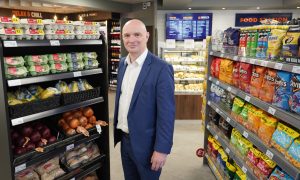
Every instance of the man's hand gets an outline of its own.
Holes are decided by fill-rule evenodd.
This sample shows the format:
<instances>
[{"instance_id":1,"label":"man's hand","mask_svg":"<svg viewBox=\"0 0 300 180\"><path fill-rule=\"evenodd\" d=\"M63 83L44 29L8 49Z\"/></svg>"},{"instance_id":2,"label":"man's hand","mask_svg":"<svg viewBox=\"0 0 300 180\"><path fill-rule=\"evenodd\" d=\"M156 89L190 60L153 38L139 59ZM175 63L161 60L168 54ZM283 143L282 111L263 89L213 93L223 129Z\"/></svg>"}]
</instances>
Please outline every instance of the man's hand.
<instances>
[{"instance_id":1,"label":"man's hand","mask_svg":"<svg viewBox=\"0 0 300 180\"><path fill-rule=\"evenodd\" d=\"M157 171L163 167L166 161L167 155L167 154L162 153L155 151L154 151L152 156L151 159L152 166L151 167L152 170Z\"/></svg>"}]
</instances>

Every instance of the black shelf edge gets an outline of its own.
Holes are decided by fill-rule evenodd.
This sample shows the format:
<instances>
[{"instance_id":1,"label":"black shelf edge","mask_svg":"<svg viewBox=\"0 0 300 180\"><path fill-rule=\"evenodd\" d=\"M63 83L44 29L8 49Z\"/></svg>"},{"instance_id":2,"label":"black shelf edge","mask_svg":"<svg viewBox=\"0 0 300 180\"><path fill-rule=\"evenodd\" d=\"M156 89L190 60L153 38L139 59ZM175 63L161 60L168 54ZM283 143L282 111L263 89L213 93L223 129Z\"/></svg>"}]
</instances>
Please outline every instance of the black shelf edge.
<instances>
[{"instance_id":1,"label":"black shelf edge","mask_svg":"<svg viewBox=\"0 0 300 180\"><path fill-rule=\"evenodd\" d=\"M236 163L243 171L247 176L248 177L252 180L257 179L256 177L249 167L245 164L244 165L244 160L238 155L235 153L235 149L229 145L229 140L226 140L221 137L210 125L206 125L208 126L206 127L209 131L215 138L217 140L220 142L223 148L226 152Z\"/></svg>"},{"instance_id":2,"label":"black shelf edge","mask_svg":"<svg viewBox=\"0 0 300 180\"><path fill-rule=\"evenodd\" d=\"M53 74L41 76L24 78L23 79L19 79L7 80L8 86L11 87L24 85L29 84L38 83L56 80L73 78L75 77L79 77L98 74L104 73L103 72L102 68L97 68L99 69L94 69L81 71L69 72L58 74Z\"/></svg>"},{"instance_id":3,"label":"black shelf edge","mask_svg":"<svg viewBox=\"0 0 300 180\"><path fill-rule=\"evenodd\" d=\"M285 111L277 107L263 101L257 98L238 89L232 86L222 82L217 79L210 76L209 79L212 82L230 92L238 96L248 102L271 114L275 117L279 118L281 120L294 126L295 127L300 127L300 116L296 114Z\"/></svg>"},{"instance_id":4,"label":"black shelf edge","mask_svg":"<svg viewBox=\"0 0 300 180\"><path fill-rule=\"evenodd\" d=\"M11 119L12 126L14 126L29 122L39 119L54 115L66 112L67 111L73 110L78 108L87 106L102 102L104 102L104 98L103 97L99 97L93 99L77 103L63 106L53 109L30 115L14 119Z\"/></svg>"},{"instance_id":5,"label":"black shelf edge","mask_svg":"<svg viewBox=\"0 0 300 180\"><path fill-rule=\"evenodd\" d=\"M212 172L216 178L218 180L223 180L223 178L220 173L219 171L220 170L216 168L215 164L214 164L209 156L210 155L205 154L205 158L207 159L209 168L210 168Z\"/></svg>"},{"instance_id":6,"label":"black shelf edge","mask_svg":"<svg viewBox=\"0 0 300 180\"><path fill-rule=\"evenodd\" d=\"M300 170L293 166L280 152L273 148L268 147L253 133L240 124L225 110L214 102L208 101L208 105L211 107L228 122L228 118L231 126L235 128L242 134L247 136L246 138L250 141L261 151L265 154L271 159L280 167L291 176L295 179L296 179L300 178Z\"/></svg>"},{"instance_id":7,"label":"black shelf edge","mask_svg":"<svg viewBox=\"0 0 300 180\"><path fill-rule=\"evenodd\" d=\"M18 170L20 166L25 168L31 166L35 164L43 161L58 155L64 152L68 150L66 149L72 150L68 147L73 147L73 148L83 143L87 143L94 140L99 138L102 135L97 132L97 131L88 137L86 137L82 136L82 138L78 140L74 141L74 138L71 142L66 140L64 141L63 139L63 145L55 148L55 149L50 151L46 153L42 153L41 155L37 157L24 162L25 161L21 161L19 162L14 164L14 173L17 168Z\"/></svg>"},{"instance_id":8,"label":"black shelf edge","mask_svg":"<svg viewBox=\"0 0 300 180\"><path fill-rule=\"evenodd\" d=\"M235 55L218 52L214 52L212 51L211 50L210 55L228 59L235 61L243 62L251 64L275 69L300 74L300 64L291 63L272 61L264 59L251 58L243 57Z\"/></svg>"},{"instance_id":9,"label":"black shelf edge","mask_svg":"<svg viewBox=\"0 0 300 180\"><path fill-rule=\"evenodd\" d=\"M100 45L103 43L102 40L81 40L73 39L71 40L14 40L4 40L3 43L3 47L6 48L26 47L30 47L53 46L69 46L94 45Z\"/></svg>"}]
</instances>

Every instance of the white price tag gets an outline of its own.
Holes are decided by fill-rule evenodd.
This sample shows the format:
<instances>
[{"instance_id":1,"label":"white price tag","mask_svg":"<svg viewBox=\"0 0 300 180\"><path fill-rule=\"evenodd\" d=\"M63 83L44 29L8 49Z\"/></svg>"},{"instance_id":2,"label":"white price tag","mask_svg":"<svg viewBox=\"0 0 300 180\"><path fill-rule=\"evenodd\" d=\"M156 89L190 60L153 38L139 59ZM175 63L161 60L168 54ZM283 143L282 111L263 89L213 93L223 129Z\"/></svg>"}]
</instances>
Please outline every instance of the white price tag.
<instances>
[{"instance_id":1,"label":"white price tag","mask_svg":"<svg viewBox=\"0 0 300 180\"><path fill-rule=\"evenodd\" d=\"M246 95L245 98L246 101L249 102L250 102L251 98L250 96Z\"/></svg>"},{"instance_id":2,"label":"white price tag","mask_svg":"<svg viewBox=\"0 0 300 180\"><path fill-rule=\"evenodd\" d=\"M261 66L267 67L268 65L268 61L261 61Z\"/></svg>"},{"instance_id":3,"label":"white price tag","mask_svg":"<svg viewBox=\"0 0 300 180\"><path fill-rule=\"evenodd\" d=\"M233 59L233 60L237 61L238 60L238 56L234 56Z\"/></svg>"},{"instance_id":4,"label":"white price tag","mask_svg":"<svg viewBox=\"0 0 300 180\"><path fill-rule=\"evenodd\" d=\"M225 150L227 154L230 154L230 150L231 149L227 148Z\"/></svg>"},{"instance_id":5,"label":"white price tag","mask_svg":"<svg viewBox=\"0 0 300 180\"><path fill-rule=\"evenodd\" d=\"M76 71L78 72L74 72L73 75L75 77L81 77L82 75L81 71Z\"/></svg>"},{"instance_id":6,"label":"white price tag","mask_svg":"<svg viewBox=\"0 0 300 180\"><path fill-rule=\"evenodd\" d=\"M230 92L231 92L232 88L231 87L227 87L227 91Z\"/></svg>"},{"instance_id":7,"label":"white price tag","mask_svg":"<svg viewBox=\"0 0 300 180\"><path fill-rule=\"evenodd\" d=\"M211 105L211 102L209 101L206 103L209 105Z\"/></svg>"},{"instance_id":8,"label":"white price tag","mask_svg":"<svg viewBox=\"0 0 300 180\"><path fill-rule=\"evenodd\" d=\"M12 87L13 86L18 86L22 85L21 82L21 80L17 79L15 80L9 80L8 82L8 86Z\"/></svg>"},{"instance_id":9,"label":"white price tag","mask_svg":"<svg viewBox=\"0 0 300 180\"><path fill-rule=\"evenodd\" d=\"M210 125L207 125L207 129L209 130L210 129Z\"/></svg>"},{"instance_id":10,"label":"white price tag","mask_svg":"<svg viewBox=\"0 0 300 180\"><path fill-rule=\"evenodd\" d=\"M220 111L217 107L216 109L216 112L219 113L220 113Z\"/></svg>"},{"instance_id":11,"label":"white price tag","mask_svg":"<svg viewBox=\"0 0 300 180\"><path fill-rule=\"evenodd\" d=\"M214 137L217 141L218 139L218 135L215 135Z\"/></svg>"},{"instance_id":12,"label":"white price tag","mask_svg":"<svg viewBox=\"0 0 300 180\"><path fill-rule=\"evenodd\" d=\"M271 151L267 150L266 153L267 156L272 160L274 155Z\"/></svg>"},{"instance_id":13,"label":"white price tag","mask_svg":"<svg viewBox=\"0 0 300 180\"><path fill-rule=\"evenodd\" d=\"M242 170L246 175L247 171L247 168L243 166L242 169Z\"/></svg>"},{"instance_id":14,"label":"white price tag","mask_svg":"<svg viewBox=\"0 0 300 180\"><path fill-rule=\"evenodd\" d=\"M18 47L17 42L15 41L4 41L4 47Z\"/></svg>"},{"instance_id":15,"label":"white price tag","mask_svg":"<svg viewBox=\"0 0 300 180\"><path fill-rule=\"evenodd\" d=\"M23 117L20 118L12 119L12 126L16 126L17 125L25 123L24 122L24 121Z\"/></svg>"},{"instance_id":16,"label":"white price tag","mask_svg":"<svg viewBox=\"0 0 300 180\"><path fill-rule=\"evenodd\" d=\"M219 85L221 83L218 81L216 81L216 85Z\"/></svg>"},{"instance_id":17,"label":"white price tag","mask_svg":"<svg viewBox=\"0 0 300 180\"><path fill-rule=\"evenodd\" d=\"M26 169L26 163L19 165L15 167L15 173L17 173L25 169Z\"/></svg>"},{"instance_id":18,"label":"white price tag","mask_svg":"<svg viewBox=\"0 0 300 180\"><path fill-rule=\"evenodd\" d=\"M280 70L282 69L283 64L281 63L275 63L275 64L274 68Z\"/></svg>"},{"instance_id":19,"label":"white price tag","mask_svg":"<svg viewBox=\"0 0 300 180\"><path fill-rule=\"evenodd\" d=\"M271 107L268 108L268 113L272 114L273 116L276 112L276 109L275 109Z\"/></svg>"},{"instance_id":20,"label":"white price tag","mask_svg":"<svg viewBox=\"0 0 300 180\"><path fill-rule=\"evenodd\" d=\"M209 78L210 82L212 79L211 75Z\"/></svg>"},{"instance_id":21,"label":"white price tag","mask_svg":"<svg viewBox=\"0 0 300 180\"><path fill-rule=\"evenodd\" d=\"M176 44L175 39L166 39L166 48L176 48Z\"/></svg>"},{"instance_id":22,"label":"white price tag","mask_svg":"<svg viewBox=\"0 0 300 180\"><path fill-rule=\"evenodd\" d=\"M246 62L246 58L243 58L243 57L239 60L242 62Z\"/></svg>"},{"instance_id":23,"label":"white price tag","mask_svg":"<svg viewBox=\"0 0 300 180\"><path fill-rule=\"evenodd\" d=\"M98 133L101 134L102 131L101 126L97 124L96 127Z\"/></svg>"},{"instance_id":24,"label":"white price tag","mask_svg":"<svg viewBox=\"0 0 300 180\"><path fill-rule=\"evenodd\" d=\"M256 60L257 59L250 59L250 64L255 64Z\"/></svg>"},{"instance_id":25,"label":"white price tag","mask_svg":"<svg viewBox=\"0 0 300 180\"><path fill-rule=\"evenodd\" d=\"M71 145L66 146L66 151L68 151L74 148L74 144L69 144Z\"/></svg>"},{"instance_id":26,"label":"white price tag","mask_svg":"<svg viewBox=\"0 0 300 180\"><path fill-rule=\"evenodd\" d=\"M226 120L229 124L231 120L229 117L228 118L227 116Z\"/></svg>"},{"instance_id":27,"label":"white price tag","mask_svg":"<svg viewBox=\"0 0 300 180\"><path fill-rule=\"evenodd\" d=\"M184 39L184 48L187 49L194 49L195 45L195 43L194 39Z\"/></svg>"},{"instance_id":28,"label":"white price tag","mask_svg":"<svg viewBox=\"0 0 300 180\"><path fill-rule=\"evenodd\" d=\"M243 133L243 136L246 138L248 138L248 134L245 130Z\"/></svg>"},{"instance_id":29,"label":"white price tag","mask_svg":"<svg viewBox=\"0 0 300 180\"><path fill-rule=\"evenodd\" d=\"M295 73L300 74L300 66L293 66L292 72Z\"/></svg>"},{"instance_id":30,"label":"white price tag","mask_svg":"<svg viewBox=\"0 0 300 180\"><path fill-rule=\"evenodd\" d=\"M221 52L220 57L222 57L223 59L224 55L223 52L222 54Z\"/></svg>"},{"instance_id":31,"label":"white price tag","mask_svg":"<svg viewBox=\"0 0 300 180\"><path fill-rule=\"evenodd\" d=\"M208 54L213 55L213 52L212 51Z\"/></svg>"},{"instance_id":32,"label":"white price tag","mask_svg":"<svg viewBox=\"0 0 300 180\"><path fill-rule=\"evenodd\" d=\"M53 46L60 46L60 44L59 40L50 40L50 45Z\"/></svg>"}]
</instances>

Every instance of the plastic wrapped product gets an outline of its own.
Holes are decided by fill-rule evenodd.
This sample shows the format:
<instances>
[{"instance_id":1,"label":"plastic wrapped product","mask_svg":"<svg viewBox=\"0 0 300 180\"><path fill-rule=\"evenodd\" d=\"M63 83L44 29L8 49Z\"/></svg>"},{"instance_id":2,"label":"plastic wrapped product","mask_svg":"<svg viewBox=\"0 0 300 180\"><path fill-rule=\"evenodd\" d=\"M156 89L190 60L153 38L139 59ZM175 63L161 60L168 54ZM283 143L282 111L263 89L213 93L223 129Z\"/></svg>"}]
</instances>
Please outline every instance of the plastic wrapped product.
<instances>
[{"instance_id":1,"label":"plastic wrapped product","mask_svg":"<svg viewBox=\"0 0 300 180\"><path fill-rule=\"evenodd\" d=\"M225 176L230 179L233 179L234 176L236 171L236 167L232 164L234 163L230 163L228 160L226 163Z\"/></svg>"},{"instance_id":2,"label":"plastic wrapped product","mask_svg":"<svg viewBox=\"0 0 300 180\"><path fill-rule=\"evenodd\" d=\"M96 52L84 52L83 54L84 60L93 59L97 59L97 55L98 56Z\"/></svg>"},{"instance_id":3,"label":"plastic wrapped product","mask_svg":"<svg viewBox=\"0 0 300 180\"><path fill-rule=\"evenodd\" d=\"M83 70L85 66L83 62L81 61L77 61L79 62L70 62L68 63L68 67L69 71L76 71Z\"/></svg>"},{"instance_id":4,"label":"plastic wrapped product","mask_svg":"<svg viewBox=\"0 0 300 180\"><path fill-rule=\"evenodd\" d=\"M24 58L26 62L26 64L30 66L37 65L44 65L48 63L48 56L46 55L26 55Z\"/></svg>"},{"instance_id":5,"label":"plastic wrapped product","mask_svg":"<svg viewBox=\"0 0 300 180\"><path fill-rule=\"evenodd\" d=\"M240 74L239 72L240 70L240 62L234 62L233 66L233 70L232 74L233 84L235 87L239 87L240 79L239 81L240 76L239 78Z\"/></svg>"},{"instance_id":6,"label":"plastic wrapped product","mask_svg":"<svg viewBox=\"0 0 300 180\"><path fill-rule=\"evenodd\" d=\"M250 94L256 97L259 97L259 91L260 91L267 68L259 66L254 66L252 70L252 73L250 85Z\"/></svg>"},{"instance_id":7,"label":"plastic wrapped product","mask_svg":"<svg viewBox=\"0 0 300 180\"><path fill-rule=\"evenodd\" d=\"M237 145L238 146L236 146L241 155L244 157L246 156L250 148L253 147L253 144L249 141L246 139L242 137L240 138L239 139Z\"/></svg>"},{"instance_id":8,"label":"plastic wrapped product","mask_svg":"<svg viewBox=\"0 0 300 180\"><path fill-rule=\"evenodd\" d=\"M243 107L245 103L246 102L241 99L237 97L236 96L233 102L231 115L237 119L238 115L242 112Z\"/></svg>"},{"instance_id":9,"label":"plastic wrapped product","mask_svg":"<svg viewBox=\"0 0 300 180\"><path fill-rule=\"evenodd\" d=\"M268 44L267 55L268 59L272 60L276 60L280 58L279 57L282 45L282 41L285 36L286 32L286 30L280 29L272 29L270 34L268 38Z\"/></svg>"},{"instance_id":10,"label":"plastic wrapped product","mask_svg":"<svg viewBox=\"0 0 300 180\"><path fill-rule=\"evenodd\" d=\"M28 87L28 91L34 96L38 97L40 93L41 94L44 90L41 86L35 85L31 85Z\"/></svg>"},{"instance_id":11,"label":"plastic wrapped product","mask_svg":"<svg viewBox=\"0 0 300 180\"><path fill-rule=\"evenodd\" d=\"M244 57L246 57L246 51L248 36L248 32L244 31L241 31L240 36L239 42L239 46L238 55Z\"/></svg>"},{"instance_id":12,"label":"plastic wrapped product","mask_svg":"<svg viewBox=\"0 0 300 180\"><path fill-rule=\"evenodd\" d=\"M51 87L48 87L47 89L42 92L39 96L40 99L46 99L50 97L54 97L52 96L56 95L60 94L60 91L55 88Z\"/></svg>"},{"instance_id":13,"label":"plastic wrapped product","mask_svg":"<svg viewBox=\"0 0 300 180\"><path fill-rule=\"evenodd\" d=\"M268 45L268 38L270 33L270 29L262 29L264 30L260 30L258 36L257 46L256 57L259 58L266 58Z\"/></svg>"},{"instance_id":14,"label":"plastic wrapped product","mask_svg":"<svg viewBox=\"0 0 300 180\"><path fill-rule=\"evenodd\" d=\"M262 85L260 91L259 95L259 99L260 99L266 102L271 103L272 103L274 94L275 92L275 82L277 75L277 70L271 69L267 69L267 70L264 77Z\"/></svg>"},{"instance_id":15,"label":"plastic wrapped product","mask_svg":"<svg viewBox=\"0 0 300 180\"><path fill-rule=\"evenodd\" d=\"M221 61L223 59L219 58L214 57L214 58L211 64L211 75L214 77L219 78L220 67Z\"/></svg>"},{"instance_id":16,"label":"plastic wrapped product","mask_svg":"<svg viewBox=\"0 0 300 180\"><path fill-rule=\"evenodd\" d=\"M290 97L292 93L291 83L291 78L292 74L288 72L282 71L277 71L277 76L275 80L275 91L273 99L273 105L288 111L290 110L289 105L289 97Z\"/></svg>"},{"instance_id":17,"label":"plastic wrapped product","mask_svg":"<svg viewBox=\"0 0 300 180\"><path fill-rule=\"evenodd\" d=\"M296 112L298 114L300 114L300 75L297 74L293 74L292 77L291 82L292 94L289 99L289 104L291 111Z\"/></svg>"},{"instance_id":18,"label":"plastic wrapped product","mask_svg":"<svg viewBox=\"0 0 300 180\"><path fill-rule=\"evenodd\" d=\"M235 146L236 148L237 146L239 141L242 137L242 134L241 134L234 128L233 127L230 140L231 144Z\"/></svg>"},{"instance_id":19,"label":"plastic wrapped product","mask_svg":"<svg viewBox=\"0 0 300 180\"><path fill-rule=\"evenodd\" d=\"M49 62L50 64L59 63L65 63L66 61L66 54L62 53L58 53L60 54L49 54L48 56Z\"/></svg>"},{"instance_id":20,"label":"plastic wrapped product","mask_svg":"<svg viewBox=\"0 0 300 180\"><path fill-rule=\"evenodd\" d=\"M20 67L24 66L24 60L22 56L18 56L16 57L4 57L4 62L5 66L12 67Z\"/></svg>"},{"instance_id":21,"label":"plastic wrapped product","mask_svg":"<svg viewBox=\"0 0 300 180\"><path fill-rule=\"evenodd\" d=\"M98 68L99 62L96 60L85 60L84 62L85 66L85 69L93 69Z\"/></svg>"},{"instance_id":22,"label":"plastic wrapped product","mask_svg":"<svg viewBox=\"0 0 300 180\"><path fill-rule=\"evenodd\" d=\"M263 114L263 117L261 119L260 127L259 127L257 135L266 145L270 146L272 136L276 128L278 120L271 116L267 114Z\"/></svg>"},{"instance_id":23,"label":"plastic wrapped product","mask_svg":"<svg viewBox=\"0 0 300 180\"><path fill-rule=\"evenodd\" d=\"M247 93L251 92L250 91L250 84L252 72L253 65L246 63L240 63L239 76L240 74L239 81L240 79L239 88Z\"/></svg>"},{"instance_id":24,"label":"plastic wrapped product","mask_svg":"<svg viewBox=\"0 0 300 180\"><path fill-rule=\"evenodd\" d=\"M72 53L68 53L66 54L67 58L67 62L73 62L82 61L83 59L83 53L79 52L70 52Z\"/></svg>"},{"instance_id":25,"label":"plastic wrapped product","mask_svg":"<svg viewBox=\"0 0 300 180\"><path fill-rule=\"evenodd\" d=\"M253 106L249 109L248 114L248 125L245 127L250 130L256 134L257 134L259 127L260 127L261 119L264 113L264 111Z\"/></svg>"},{"instance_id":26,"label":"plastic wrapped product","mask_svg":"<svg viewBox=\"0 0 300 180\"><path fill-rule=\"evenodd\" d=\"M282 53L283 58L286 58L286 61L291 62L298 63L298 61L296 60L291 60L289 59L294 59L295 57L299 57L299 42L300 34L299 29L298 31L288 32L287 33L282 42L283 42Z\"/></svg>"},{"instance_id":27,"label":"plastic wrapped product","mask_svg":"<svg viewBox=\"0 0 300 180\"><path fill-rule=\"evenodd\" d=\"M275 168L276 164L275 162L274 162L270 159L264 154L263 155L262 153L261 158L257 165L257 168L255 168L254 173L258 179L267 179L267 178L271 173L274 168Z\"/></svg>"},{"instance_id":28,"label":"plastic wrapped product","mask_svg":"<svg viewBox=\"0 0 300 180\"><path fill-rule=\"evenodd\" d=\"M19 172L15 175L15 179L18 180L39 180L39 177L37 173L32 169L34 168L28 168L24 170L20 172Z\"/></svg>"},{"instance_id":29,"label":"plastic wrapped product","mask_svg":"<svg viewBox=\"0 0 300 180\"><path fill-rule=\"evenodd\" d=\"M59 73L66 72L68 69L68 65L65 63L54 63L56 64L51 64L50 67L51 73L56 74L54 73Z\"/></svg>"},{"instance_id":30,"label":"plastic wrapped product","mask_svg":"<svg viewBox=\"0 0 300 180\"><path fill-rule=\"evenodd\" d=\"M269 177L269 180L293 180L293 178L291 177L285 172L278 167L277 166Z\"/></svg>"},{"instance_id":31,"label":"plastic wrapped product","mask_svg":"<svg viewBox=\"0 0 300 180\"><path fill-rule=\"evenodd\" d=\"M56 90L57 89L62 93L70 93L71 92L66 82L60 80L55 86Z\"/></svg>"},{"instance_id":32,"label":"plastic wrapped product","mask_svg":"<svg viewBox=\"0 0 300 180\"><path fill-rule=\"evenodd\" d=\"M36 65L28 67L28 69L29 73L33 76L37 76L42 75L49 74L50 69L49 66L50 65L45 64L47 65Z\"/></svg>"},{"instance_id":33,"label":"plastic wrapped product","mask_svg":"<svg viewBox=\"0 0 300 180\"><path fill-rule=\"evenodd\" d=\"M23 87L19 87L15 92L15 96L16 96L18 100L22 100L24 102L28 102L32 101L36 99L35 96L32 95L27 89Z\"/></svg>"},{"instance_id":34,"label":"plastic wrapped product","mask_svg":"<svg viewBox=\"0 0 300 180\"><path fill-rule=\"evenodd\" d=\"M79 89L79 85L77 81L73 81L69 84L69 88L71 92L79 92L80 90Z\"/></svg>"},{"instance_id":35,"label":"plastic wrapped product","mask_svg":"<svg viewBox=\"0 0 300 180\"><path fill-rule=\"evenodd\" d=\"M255 148L253 147L251 147L248 152L247 155L246 164L252 169L254 169L257 165L261 157L262 153L263 152L261 152Z\"/></svg>"},{"instance_id":36,"label":"plastic wrapped product","mask_svg":"<svg viewBox=\"0 0 300 180\"><path fill-rule=\"evenodd\" d=\"M233 73L233 61L225 59L223 59L220 64L220 66L219 79L224 82L229 84L233 84L232 71Z\"/></svg>"},{"instance_id":37,"label":"plastic wrapped product","mask_svg":"<svg viewBox=\"0 0 300 180\"><path fill-rule=\"evenodd\" d=\"M290 147L287 153L286 152L286 157L295 167L300 168L300 155L299 157L300 151L300 140L299 138L295 140Z\"/></svg>"},{"instance_id":38,"label":"plastic wrapped product","mask_svg":"<svg viewBox=\"0 0 300 180\"><path fill-rule=\"evenodd\" d=\"M20 78L26 77L28 72L26 67L22 66L23 67L9 67L5 68L6 71L5 72L7 79Z\"/></svg>"},{"instance_id":39,"label":"plastic wrapped product","mask_svg":"<svg viewBox=\"0 0 300 180\"><path fill-rule=\"evenodd\" d=\"M250 58L251 57L256 57L256 53L258 41L258 32L256 29L254 32L253 30L251 41Z\"/></svg>"},{"instance_id":40,"label":"plastic wrapped product","mask_svg":"<svg viewBox=\"0 0 300 180\"><path fill-rule=\"evenodd\" d=\"M246 52L246 57L250 57L251 47L252 43L252 39L253 35L254 35L252 31L248 31L247 33L247 37Z\"/></svg>"}]
</instances>

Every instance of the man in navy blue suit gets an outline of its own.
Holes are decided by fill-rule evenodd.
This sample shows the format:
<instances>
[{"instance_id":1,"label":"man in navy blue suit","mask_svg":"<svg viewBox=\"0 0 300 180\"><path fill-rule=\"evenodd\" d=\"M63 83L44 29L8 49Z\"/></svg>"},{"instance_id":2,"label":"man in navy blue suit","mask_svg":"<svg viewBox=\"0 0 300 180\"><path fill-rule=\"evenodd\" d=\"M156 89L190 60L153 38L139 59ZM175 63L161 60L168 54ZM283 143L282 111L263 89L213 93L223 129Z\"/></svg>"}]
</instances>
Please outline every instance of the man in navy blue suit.
<instances>
[{"instance_id":1,"label":"man in navy blue suit","mask_svg":"<svg viewBox=\"0 0 300 180\"><path fill-rule=\"evenodd\" d=\"M166 161L167 156L170 152L173 144L173 138L175 114L174 79L174 74L172 66L149 52L147 48L147 43L149 35L143 22L134 19L127 22L122 29L122 36L125 48L130 53L119 61L118 82L116 95L114 119L114 139L115 145L121 141L121 156L125 180L158 180L162 169Z\"/></svg>"}]
</instances>

